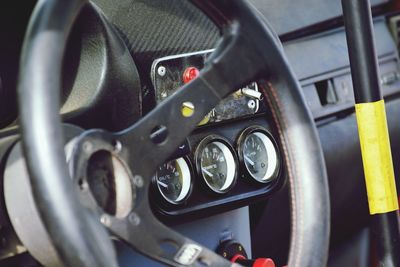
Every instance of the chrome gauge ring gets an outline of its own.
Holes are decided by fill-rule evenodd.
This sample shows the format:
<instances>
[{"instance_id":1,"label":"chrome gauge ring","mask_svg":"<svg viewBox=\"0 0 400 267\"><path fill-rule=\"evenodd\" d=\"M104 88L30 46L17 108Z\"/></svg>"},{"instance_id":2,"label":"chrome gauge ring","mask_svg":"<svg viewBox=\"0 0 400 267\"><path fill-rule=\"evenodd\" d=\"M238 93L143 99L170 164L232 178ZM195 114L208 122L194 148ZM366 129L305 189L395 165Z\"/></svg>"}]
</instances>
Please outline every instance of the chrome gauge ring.
<instances>
[{"instance_id":1,"label":"chrome gauge ring","mask_svg":"<svg viewBox=\"0 0 400 267\"><path fill-rule=\"evenodd\" d=\"M168 202L175 205L180 204L186 200L189 196L191 191L192 183L192 177L188 161L186 158L178 158L178 159L170 161L164 164L158 168L155 177L156 182L158 190L163 198Z\"/></svg>"},{"instance_id":2,"label":"chrome gauge ring","mask_svg":"<svg viewBox=\"0 0 400 267\"><path fill-rule=\"evenodd\" d=\"M202 140L197 148L195 157L198 174L202 177L207 186L213 191L217 193L226 193L233 187L236 181L237 173L237 160L233 149L227 140L221 137L213 135Z\"/></svg>"},{"instance_id":3,"label":"chrome gauge ring","mask_svg":"<svg viewBox=\"0 0 400 267\"><path fill-rule=\"evenodd\" d=\"M276 144L273 138L266 129L258 126L250 127L243 131L238 140L237 148L241 165L248 175L257 182L263 183L267 183L275 179L278 175L280 165L279 162L279 155Z\"/></svg>"}]
</instances>

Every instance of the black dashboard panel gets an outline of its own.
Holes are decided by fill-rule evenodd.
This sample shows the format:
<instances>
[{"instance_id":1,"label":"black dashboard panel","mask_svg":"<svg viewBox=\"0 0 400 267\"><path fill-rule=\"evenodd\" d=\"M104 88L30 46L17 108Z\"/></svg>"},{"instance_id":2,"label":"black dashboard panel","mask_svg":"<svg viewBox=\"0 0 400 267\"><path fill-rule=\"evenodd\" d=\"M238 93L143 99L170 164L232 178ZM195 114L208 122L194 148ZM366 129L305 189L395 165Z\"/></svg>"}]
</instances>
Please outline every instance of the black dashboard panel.
<instances>
[{"instance_id":1,"label":"black dashboard panel","mask_svg":"<svg viewBox=\"0 0 400 267\"><path fill-rule=\"evenodd\" d=\"M301 29L314 24L341 16L342 13L341 0L305 0L301 1L285 0L274 0L270 1L260 0L250 0L268 20L279 35ZM389 0L371 0L371 5L375 6L381 4L389 2Z\"/></svg>"},{"instance_id":2,"label":"black dashboard panel","mask_svg":"<svg viewBox=\"0 0 400 267\"><path fill-rule=\"evenodd\" d=\"M284 49L293 69L299 80L303 81L314 77L320 75L336 71L344 68L348 68L349 64L348 53L345 33L343 27L335 30L324 32L304 38L284 43ZM396 55L396 46L385 22L384 18L377 18L374 22L374 27L375 41L377 54L379 58Z\"/></svg>"},{"instance_id":3,"label":"black dashboard panel","mask_svg":"<svg viewBox=\"0 0 400 267\"><path fill-rule=\"evenodd\" d=\"M169 161L160 167L153 180L153 207L163 215L174 216L180 215L179 219L189 219L189 215L201 216L243 206L269 197L283 184L285 177L280 156L279 149L274 137L273 130L269 125L270 118L262 99L262 93L258 91L258 84L254 82L238 90L223 100L207 114L198 127L188 138L190 151L174 161ZM182 86L198 76L212 50L208 50L178 55L172 55L157 59L152 63L151 76L157 104L162 102L179 90L183 90ZM194 110L194 106L190 107L188 102L182 111L189 112ZM189 182L192 186L188 189Z\"/></svg>"},{"instance_id":4,"label":"black dashboard panel","mask_svg":"<svg viewBox=\"0 0 400 267\"><path fill-rule=\"evenodd\" d=\"M200 51L214 48L219 38L219 31L213 23L188 1L172 0L167 1L159 0L120 0L117 5L107 0L94 0L93 2L98 5L105 15L118 30L126 43L138 68L143 87L143 99L146 104L142 107L145 114L155 106L154 91L151 85L150 72L152 63L155 59L167 56ZM341 15L341 7L340 0L305 0L301 1L281 0L268 1L258 0L251 0L258 10L267 18L279 35L283 35L302 28L337 17ZM386 4L389 0L371 0L372 5ZM346 49L342 53L347 53ZM299 61L290 61L294 63Z\"/></svg>"},{"instance_id":5,"label":"black dashboard panel","mask_svg":"<svg viewBox=\"0 0 400 267\"><path fill-rule=\"evenodd\" d=\"M336 245L346 242L350 236L363 227L367 227L369 222L368 206L357 129L357 124L354 112L354 102L345 33L343 27L333 30L284 43L284 48L291 64L303 87L306 98L317 124L319 134L324 153L329 179L331 206L331 248L334 249ZM400 103L398 97L400 92L398 51L387 26L384 18L376 18L374 22L374 32L381 79L381 86L386 102L386 108L389 128L395 173L399 174L399 125L398 121ZM254 256L261 256L269 252L271 256L278 259L282 265L286 264L287 254L289 243L290 219L288 193L286 187L271 198L259 222L254 228L252 236ZM267 237L259 238L267 229ZM273 214L275 221L270 219ZM323 90L327 94L320 94Z\"/></svg>"},{"instance_id":6,"label":"black dashboard panel","mask_svg":"<svg viewBox=\"0 0 400 267\"><path fill-rule=\"evenodd\" d=\"M300 81L303 88L307 101L315 119L321 119L353 108L354 100L345 33L343 27L335 30L322 33L316 35L290 42L284 44L284 48L293 69ZM400 76L398 62L398 58L396 46L383 18L376 18L374 25L374 29L376 44L376 50L380 66L381 84L383 94L387 97L396 94L400 92Z\"/></svg>"},{"instance_id":7,"label":"black dashboard panel","mask_svg":"<svg viewBox=\"0 0 400 267\"><path fill-rule=\"evenodd\" d=\"M114 1L102 0L93 0L117 29L126 43L137 65L142 82L144 99L150 102L152 98L145 98L153 93L149 85L150 79L148 74L153 60L164 56L210 49L214 47L218 39L219 31L200 11L187 1L173 0L166 1L160 0L120 0L117 5ZM12 3L9 1L1 3L0 10L2 24L0 31L4 40L1 44L0 58L2 63L0 67L0 77L2 81L2 95L9 95L7 103L1 104L0 113L6 117L4 125L16 119L16 101L15 96L16 80L20 49L23 36L27 26L27 21L37 0L26 0L22 6L19 2ZM313 24L328 20L341 14L340 0L304 0L300 1L282 0L265 1L261 0L251 0L253 3L274 27L277 32L281 35L306 27ZM388 2L388 0L372 0L372 5L380 5ZM145 106L144 112L151 109Z\"/></svg>"},{"instance_id":8,"label":"black dashboard panel","mask_svg":"<svg viewBox=\"0 0 400 267\"><path fill-rule=\"evenodd\" d=\"M158 211L161 216L164 215L164 220L174 220L169 216L186 215L184 216L179 216L178 220L207 216L211 214L220 212L224 210L236 208L267 198L278 189L285 182L285 172L283 168L280 168L277 178L268 183L260 183L253 180L243 169L241 164L237 166L240 171L235 184L230 190L223 194L217 194L208 188L196 168L197 165L195 153L201 141L211 136L224 138L233 149L236 158L238 153L238 141L241 133L249 127L260 126L266 129L274 135L274 131L270 126L268 122L268 115L262 113L257 115L223 123L217 125L199 127L189 138L191 150L188 156L192 172L193 188L190 196L185 202L180 205L171 205L162 198L154 183L151 197L154 210Z\"/></svg>"}]
</instances>

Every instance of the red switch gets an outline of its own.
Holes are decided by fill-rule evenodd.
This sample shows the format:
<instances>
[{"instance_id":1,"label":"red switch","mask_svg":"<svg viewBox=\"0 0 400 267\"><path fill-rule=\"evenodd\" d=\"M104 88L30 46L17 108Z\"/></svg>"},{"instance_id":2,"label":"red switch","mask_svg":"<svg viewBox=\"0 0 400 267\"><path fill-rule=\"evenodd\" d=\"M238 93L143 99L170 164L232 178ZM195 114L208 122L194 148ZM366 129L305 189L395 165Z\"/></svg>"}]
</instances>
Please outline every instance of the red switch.
<instances>
[{"instance_id":1,"label":"red switch","mask_svg":"<svg viewBox=\"0 0 400 267\"><path fill-rule=\"evenodd\" d=\"M269 258L260 258L256 259L253 265L253 267L275 267L275 264L273 260Z\"/></svg>"},{"instance_id":2,"label":"red switch","mask_svg":"<svg viewBox=\"0 0 400 267\"><path fill-rule=\"evenodd\" d=\"M257 267L275 267L275 264L273 260L269 258L259 258L254 260L248 259L238 258L235 262L240 264L244 266Z\"/></svg>"},{"instance_id":3,"label":"red switch","mask_svg":"<svg viewBox=\"0 0 400 267\"><path fill-rule=\"evenodd\" d=\"M183 80L184 84L186 84L188 83L199 76L200 72L196 67L187 67L183 74Z\"/></svg>"},{"instance_id":4,"label":"red switch","mask_svg":"<svg viewBox=\"0 0 400 267\"><path fill-rule=\"evenodd\" d=\"M239 260L246 260L246 257L241 254L237 254L233 256L230 261L233 263L237 262Z\"/></svg>"},{"instance_id":5,"label":"red switch","mask_svg":"<svg viewBox=\"0 0 400 267\"><path fill-rule=\"evenodd\" d=\"M244 248L241 244L234 240L229 240L221 243L217 250L218 254L222 255L225 259L229 260L233 263L237 263L243 266L248 267L275 267L275 264L273 260L269 258L247 259L247 254Z\"/></svg>"}]
</instances>

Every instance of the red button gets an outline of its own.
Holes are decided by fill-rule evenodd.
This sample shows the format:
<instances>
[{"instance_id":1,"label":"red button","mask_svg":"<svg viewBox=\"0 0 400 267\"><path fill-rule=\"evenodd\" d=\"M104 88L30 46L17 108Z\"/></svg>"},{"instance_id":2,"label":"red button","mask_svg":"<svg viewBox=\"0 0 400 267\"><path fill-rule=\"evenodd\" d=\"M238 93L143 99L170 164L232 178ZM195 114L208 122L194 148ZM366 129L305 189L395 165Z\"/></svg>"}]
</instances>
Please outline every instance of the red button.
<instances>
[{"instance_id":1,"label":"red button","mask_svg":"<svg viewBox=\"0 0 400 267\"><path fill-rule=\"evenodd\" d=\"M243 260L247 259L242 255L240 254L236 254L236 255L232 257L230 261L233 263L237 262L239 259L243 259Z\"/></svg>"},{"instance_id":2,"label":"red button","mask_svg":"<svg viewBox=\"0 0 400 267\"><path fill-rule=\"evenodd\" d=\"M275 267L275 264L273 260L268 258L260 258L256 259L253 265L253 267Z\"/></svg>"},{"instance_id":3,"label":"red button","mask_svg":"<svg viewBox=\"0 0 400 267\"><path fill-rule=\"evenodd\" d=\"M184 84L186 84L188 83L199 76L200 71L197 68L193 67L189 67L184 71L183 76L183 80Z\"/></svg>"}]
</instances>

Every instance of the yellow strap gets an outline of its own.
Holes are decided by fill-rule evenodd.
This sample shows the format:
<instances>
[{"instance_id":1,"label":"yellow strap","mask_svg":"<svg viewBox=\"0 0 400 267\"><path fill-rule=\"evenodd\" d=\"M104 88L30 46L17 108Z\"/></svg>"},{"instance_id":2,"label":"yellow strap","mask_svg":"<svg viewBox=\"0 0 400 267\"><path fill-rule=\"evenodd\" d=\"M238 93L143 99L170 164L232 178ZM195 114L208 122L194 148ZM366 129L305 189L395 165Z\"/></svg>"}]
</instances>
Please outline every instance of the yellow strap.
<instances>
[{"instance_id":1,"label":"yellow strap","mask_svg":"<svg viewBox=\"0 0 400 267\"><path fill-rule=\"evenodd\" d=\"M363 163L369 206L370 214L385 213L399 209L398 204L395 180L392 159L385 109L384 99L376 102L357 104L355 106Z\"/></svg>"}]
</instances>

